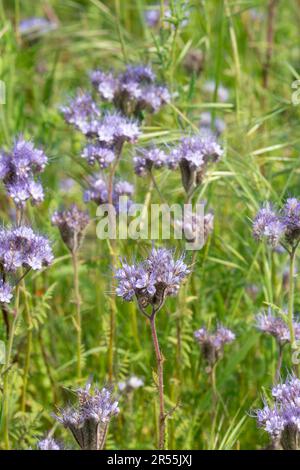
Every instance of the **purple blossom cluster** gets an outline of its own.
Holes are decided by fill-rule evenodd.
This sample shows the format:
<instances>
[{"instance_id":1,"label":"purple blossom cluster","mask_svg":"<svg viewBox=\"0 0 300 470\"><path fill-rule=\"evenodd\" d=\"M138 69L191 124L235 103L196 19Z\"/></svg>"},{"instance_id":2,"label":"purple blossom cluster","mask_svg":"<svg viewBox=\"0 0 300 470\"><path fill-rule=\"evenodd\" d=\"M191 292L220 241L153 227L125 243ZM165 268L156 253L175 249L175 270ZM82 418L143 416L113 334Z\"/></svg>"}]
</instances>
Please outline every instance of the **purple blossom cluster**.
<instances>
[{"instance_id":1,"label":"purple blossom cluster","mask_svg":"<svg viewBox=\"0 0 300 470\"><path fill-rule=\"evenodd\" d=\"M61 107L60 110L63 115L66 122L74 127L85 135L89 134L96 126L100 115L100 111L89 93L78 92L76 96L72 99L71 99L67 105Z\"/></svg>"},{"instance_id":2,"label":"purple blossom cluster","mask_svg":"<svg viewBox=\"0 0 300 470\"><path fill-rule=\"evenodd\" d=\"M104 176L100 173L96 173L91 176L88 180L89 184L88 188L84 191L84 201L87 202L94 201L97 205L108 204L108 184ZM127 210L132 204L131 198L134 193L134 189L133 185L126 181L118 180L120 181L115 182L113 188L113 195L112 193L113 204L117 212L122 212Z\"/></svg>"},{"instance_id":3,"label":"purple blossom cluster","mask_svg":"<svg viewBox=\"0 0 300 470\"><path fill-rule=\"evenodd\" d=\"M44 35L57 28L57 24L53 21L49 21L48 19L40 17L33 17L29 18L22 19L19 23L18 28L20 35L27 37L34 38Z\"/></svg>"},{"instance_id":4,"label":"purple blossom cluster","mask_svg":"<svg viewBox=\"0 0 300 470\"><path fill-rule=\"evenodd\" d=\"M37 446L38 450L57 450L61 450L61 448L59 444L52 438L50 437L48 437L44 439L40 441L39 441Z\"/></svg>"},{"instance_id":5,"label":"purple blossom cluster","mask_svg":"<svg viewBox=\"0 0 300 470\"><path fill-rule=\"evenodd\" d=\"M288 325L284 318L276 317L269 309L268 313L262 313L256 316L256 325L259 330L264 333L273 336L281 347L290 342L290 333ZM293 324L296 341L300 339L300 323L294 320Z\"/></svg>"},{"instance_id":6,"label":"purple blossom cluster","mask_svg":"<svg viewBox=\"0 0 300 470\"><path fill-rule=\"evenodd\" d=\"M134 165L136 174L143 176L153 168L167 167L172 170L176 170L179 167L181 171L183 186L187 193L196 186L202 183L206 171L209 164L218 162L223 155L223 151L213 134L197 134L190 137L186 137L182 138L179 144L167 151L158 147L151 147L147 149L143 149L139 150L137 156L134 157Z\"/></svg>"},{"instance_id":7,"label":"purple blossom cluster","mask_svg":"<svg viewBox=\"0 0 300 470\"><path fill-rule=\"evenodd\" d=\"M30 227L20 226L12 229L0 229L0 302L4 303L8 303L12 300L13 287L10 282L7 282L6 278L16 273L19 269L23 268L26 270L40 270L44 266L50 265L53 260L53 253L49 242L47 238L34 232Z\"/></svg>"},{"instance_id":8,"label":"purple blossom cluster","mask_svg":"<svg viewBox=\"0 0 300 470\"><path fill-rule=\"evenodd\" d=\"M81 449L88 450L97 450L102 449L105 443L107 428L112 417L119 413L118 402L113 399L111 391L105 388L100 390L95 386L93 391L88 383L85 388L76 390L78 404L74 407L69 407L60 411L59 415L55 415L55 418L66 428L70 430Z\"/></svg>"},{"instance_id":9,"label":"purple blossom cluster","mask_svg":"<svg viewBox=\"0 0 300 470\"><path fill-rule=\"evenodd\" d=\"M99 70L92 71L90 75L91 81L103 100L114 103L115 107L125 114L130 115L139 116L142 111L146 110L153 113L158 111L162 106L170 101L170 95L168 89L164 86L156 83L156 77L150 66L137 65L136 66L128 65L124 72L117 74L110 72L106 72Z\"/></svg>"},{"instance_id":10,"label":"purple blossom cluster","mask_svg":"<svg viewBox=\"0 0 300 470\"><path fill-rule=\"evenodd\" d=\"M196 340L199 344L201 348L202 353L205 359L208 363L210 367L213 367L223 355L225 345L233 342L236 337L234 333L230 330L221 325L219 325L215 331L216 332L211 333L204 327L200 328L199 330L195 331L194 335Z\"/></svg>"},{"instance_id":11,"label":"purple blossom cluster","mask_svg":"<svg viewBox=\"0 0 300 470\"><path fill-rule=\"evenodd\" d=\"M85 212L81 211L75 204L68 209L61 211L56 211L52 216L52 225L57 226L59 229L62 239L71 252L76 252L79 248L83 240L84 232L86 228L89 223L89 215Z\"/></svg>"},{"instance_id":12,"label":"purple blossom cluster","mask_svg":"<svg viewBox=\"0 0 300 470\"><path fill-rule=\"evenodd\" d=\"M116 278L118 282L118 286L116 290L117 295L121 297L126 301L131 301L135 296L142 311L150 305L155 312L159 310L168 296L173 296L177 294L181 284L190 272L188 266L184 263L183 256L176 260L172 251L162 248L157 249L153 248L147 257L142 263L129 265L126 261L122 261L122 267L116 271Z\"/></svg>"},{"instance_id":13,"label":"purple blossom cluster","mask_svg":"<svg viewBox=\"0 0 300 470\"><path fill-rule=\"evenodd\" d=\"M285 382L275 386L272 389L272 397L273 401L272 405L265 403L264 408L255 411L254 415L257 419L258 426L264 429L270 436L275 445L279 445L285 450L299 450L300 438L300 380L292 374Z\"/></svg>"},{"instance_id":14,"label":"purple blossom cluster","mask_svg":"<svg viewBox=\"0 0 300 470\"><path fill-rule=\"evenodd\" d=\"M156 28L160 25L161 21L174 27L173 22L173 18L176 17L176 21L180 27L185 27L188 23L190 12L190 6L188 1L180 1L176 0L172 2L164 2L164 16L165 17L161 18L161 7L159 4L150 6L145 12L144 15L145 21L150 28Z\"/></svg>"},{"instance_id":15,"label":"purple blossom cluster","mask_svg":"<svg viewBox=\"0 0 300 470\"><path fill-rule=\"evenodd\" d=\"M18 207L23 207L27 200L31 199L32 202L36 204L44 200L44 192L41 183L35 179L35 175L40 173L44 170L48 160L44 152L40 149L35 148L32 142L24 140L22 136L15 141L11 151L7 152L1 149L0 156L0 178L3 182L8 196L12 198Z\"/></svg>"},{"instance_id":16,"label":"purple blossom cluster","mask_svg":"<svg viewBox=\"0 0 300 470\"><path fill-rule=\"evenodd\" d=\"M300 201L295 198L288 198L281 211L276 211L267 203L258 212L253 222L253 235L256 240L266 240L268 244L274 248L278 246L281 243L285 242L293 247L299 243L300 237Z\"/></svg>"}]
</instances>

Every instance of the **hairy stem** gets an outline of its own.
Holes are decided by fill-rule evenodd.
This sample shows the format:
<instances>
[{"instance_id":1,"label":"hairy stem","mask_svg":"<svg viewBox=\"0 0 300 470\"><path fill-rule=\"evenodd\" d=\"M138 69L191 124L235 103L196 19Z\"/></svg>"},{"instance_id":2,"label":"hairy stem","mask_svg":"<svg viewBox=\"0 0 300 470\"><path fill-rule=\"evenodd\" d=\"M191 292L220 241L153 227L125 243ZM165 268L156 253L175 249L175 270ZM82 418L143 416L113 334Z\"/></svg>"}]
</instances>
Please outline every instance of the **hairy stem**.
<instances>
[{"instance_id":1,"label":"hairy stem","mask_svg":"<svg viewBox=\"0 0 300 470\"><path fill-rule=\"evenodd\" d=\"M155 351L157 366L158 384L159 406L159 431L158 448L163 450L165 446L165 420L164 397L164 390L163 369L163 365L164 359L161 352L157 335L155 321L155 313L151 315L150 322L153 342Z\"/></svg>"},{"instance_id":2,"label":"hairy stem","mask_svg":"<svg viewBox=\"0 0 300 470\"><path fill-rule=\"evenodd\" d=\"M278 384L280 379L281 370L283 358L283 346L280 344L278 344L278 356L277 363L274 380L275 384Z\"/></svg>"},{"instance_id":3,"label":"hairy stem","mask_svg":"<svg viewBox=\"0 0 300 470\"><path fill-rule=\"evenodd\" d=\"M24 292L24 314L27 331L26 346L26 350L24 367L23 376L23 382L21 396L21 411L25 413L26 407L26 397L28 380L30 368L30 363L32 344L32 320L30 310L28 303L28 299L25 285L24 278L22 281L22 285Z\"/></svg>"},{"instance_id":4,"label":"hairy stem","mask_svg":"<svg viewBox=\"0 0 300 470\"><path fill-rule=\"evenodd\" d=\"M4 444L4 448L8 451L10 447L9 434L9 420L10 416L9 409L9 375L11 364L11 359L13 344L15 333L19 312L19 286L16 287L16 292L15 309L13 321L10 329L8 343L7 343L5 363L4 367L3 388L3 394L2 417L3 428Z\"/></svg>"},{"instance_id":5,"label":"hairy stem","mask_svg":"<svg viewBox=\"0 0 300 470\"><path fill-rule=\"evenodd\" d=\"M75 323L77 335L77 376L80 380L82 371L81 350L82 339L81 310L81 300L79 284L78 261L77 252L74 250L72 253L73 275L74 279L74 290L75 296L76 312L76 316Z\"/></svg>"}]
</instances>

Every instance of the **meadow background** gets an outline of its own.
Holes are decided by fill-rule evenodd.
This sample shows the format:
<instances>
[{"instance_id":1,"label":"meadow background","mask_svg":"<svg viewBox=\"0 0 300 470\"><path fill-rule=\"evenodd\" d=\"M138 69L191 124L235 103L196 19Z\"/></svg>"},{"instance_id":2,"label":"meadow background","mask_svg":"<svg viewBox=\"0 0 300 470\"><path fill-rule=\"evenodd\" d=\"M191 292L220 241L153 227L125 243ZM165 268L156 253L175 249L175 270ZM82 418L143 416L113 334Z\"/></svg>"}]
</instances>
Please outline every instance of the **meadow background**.
<instances>
[{"instance_id":1,"label":"meadow background","mask_svg":"<svg viewBox=\"0 0 300 470\"><path fill-rule=\"evenodd\" d=\"M91 169L80 156L83 139L63 121L59 108L79 88L91 90L87 72L96 68L122 70L127 63L151 63L159 78L168 85L173 95L172 102L155 115L147 115L139 143L170 143L198 128L202 112L210 111L214 118L222 118L227 125L221 139L226 155L208 174L200 195L215 215L215 228L208 242L198 255L191 280L181 291L178 298L168 300L158 316L157 327L165 360L165 393L167 408L177 407L167 421L168 449L257 449L267 444L267 438L249 415L250 410L261 406L261 393L271 387L276 365L276 346L271 337L264 337L255 329L254 316L271 304L284 310L287 299L287 257L255 242L252 237L251 220L263 201L271 199L278 204L290 195L300 197L299 174L299 125L300 107L292 104L292 82L299 78L299 41L300 1L269 1L192 0L188 2L190 13L187 22L179 22L182 9L178 1L173 19L161 29L150 29L143 16L152 3L141 0L68 0L60 1L0 0L0 77L6 84L6 103L0 106L0 131L1 147L9 148L15 136L21 133L43 146L50 161L42 177L47 197L41 206L29 210L33 227L51 236L56 261L44 273L32 274L26 279L32 316L33 345L25 413L19 407L26 340L26 326L21 314L13 351L13 365L10 373L11 447L21 449L34 448L38 439L49 431L73 445L67 433L55 423L50 413L70 399L70 390L84 384L90 375L101 386L108 381L107 359L111 265L107 243L95 237L95 223L91 223L80 254L80 283L83 325L83 377L80 385L76 378L76 346L72 316L75 310L71 258L50 220L51 215L58 207L76 202L83 208L82 189ZM111 422L106 449L142 449L155 447L156 391L152 375L155 363L148 323L134 304L117 299L114 385L134 374L144 380L144 386L130 394L120 395L120 414ZM203 325L214 327L220 321L238 335L236 341L228 346L217 370L217 383L220 396L216 422L212 425L209 380L193 332ZM32 16L45 16L58 22L57 29L31 43L20 37L17 26L20 20ZM157 182L165 199L171 203L184 201L179 173L163 170L156 172ZM136 186L135 201L143 202L151 185L134 174L132 162L133 148L127 145L118 173ZM152 241L118 241L118 253L130 259L143 258ZM190 73L183 64L190 49L200 49L205 56L201 74ZM11 204L0 188L0 217L3 224L9 223ZM225 103L218 100L218 87L222 84L230 93ZM171 240L157 243L182 250L185 243ZM300 307L299 284L297 280L295 302L296 313ZM70 178L76 183L66 191L61 182ZM216 84L213 94L205 91L207 80ZM5 340L5 323L0 319L0 339ZM160 203L159 195L152 189L150 201ZM275 3L271 32L267 24ZM95 219L95 205L89 204L90 216ZM288 351L283 370L290 368Z\"/></svg>"}]
</instances>

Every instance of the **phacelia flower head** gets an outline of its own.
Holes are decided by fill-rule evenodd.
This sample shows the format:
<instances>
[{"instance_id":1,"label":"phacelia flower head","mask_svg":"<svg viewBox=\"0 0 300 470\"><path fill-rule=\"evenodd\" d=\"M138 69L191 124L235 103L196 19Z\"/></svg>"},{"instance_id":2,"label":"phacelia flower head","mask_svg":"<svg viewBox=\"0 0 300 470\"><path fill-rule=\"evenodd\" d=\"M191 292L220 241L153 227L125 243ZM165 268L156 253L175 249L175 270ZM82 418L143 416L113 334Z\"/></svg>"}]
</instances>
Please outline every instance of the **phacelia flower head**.
<instances>
[{"instance_id":1,"label":"phacelia flower head","mask_svg":"<svg viewBox=\"0 0 300 470\"><path fill-rule=\"evenodd\" d=\"M8 283L3 281L4 280L0 280L0 303L10 303L11 299L12 301L13 294L13 290L12 286Z\"/></svg>"},{"instance_id":2,"label":"phacelia flower head","mask_svg":"<svg viewBox=\"0 0 300 470\"><path fill-rule=\"evenodd\" d=\"M235 340L235 334L230 330L221 325L219 325L215 331L216 332L211 333L204 327L200 328L199 330L195 331L194 335L196 340L199 344L203 355L209 366L209 367L213 367L217 362L223 355L225 345L230 343Z\"/></svg>"},{"instance_id":3,"label":"phacelia flower head","mask_svg":"<svg viewBox=\"0 0 300 470\"><path fill-rule=\"evenodd\" d=\"M103 169L108 167L112 163L115 158L115 152L110 148L105 146L98 142L90 143L83 149L82 156L90 165L94 165L97 161L100 168Z\"/></svg>"},{"instance_id":4,"label":"phacelia flower head","mask_svg":"<svg viewBox=\"0 0 300 470\"><path fill-rule=\"evenodd\" d=\"M146 65L130 65L126 67L125 71L119 74L114 74L111 72L105 72L98 70L91 72L90 76L92 83L104 101L112 102L123 114L140 117L140 113L144 110L152 112L157 112L162 106L170 101L170 96L169 92L165 86L157 84L155 75L151 67Z\"/></svg>"},{"instance_id":5,"label":"phacelia flower head","mask_svg":"<svg viewBox=\"0 0 300 470\"><path fill-rule=\"evenodd\" d=\"M177 294L181 284L190 272L183 260L183 256L176 260L172 251L162 248L157 249L153 248L147 258L142 263L129 265L126 261L122 261L122 267L118 269L115 276L118 282L118 286L116 290L117 295L130 302L135 296L140 307L144 314L146 309L151 304L152 310L155 314L162 306L166 298Z\"/></svg>"},{"instance_id":6,"label":"phacelia flower head","mask_svg":"<svg viewBox=\"0 0 300 470\"><path fill-rule=\"evenodd\" d=\"M267 313L262 313L256 316L256 325L259 330L264 333L273 336L276 340L279 345L284 346L285 344L290 342L290 333L289 328L287 323L284 319L274 315L270 309ZM294 329L296 340L300 339L300 323L294 320Z\"/></svg>"},{"instance_id":7,"label":"phacelia flower head","mask_svg":"<svg viewBox=\"0 0 300 470\"><path fill-rule=\"evenodd\" d=\"M61 113L63 114L64 118L67 123L72 125L81 132L85 135L92 133L97 125L100 114L100 112L96 104L89 93L78 92L75 98L71 99L67 105L60 108Z\"/></svg>"},{"instance_id":8,"label":"phacelia flower head","mask_svg":"<svg viewBox=\"0 0 300 470\"><path fill-rule=\"evenodd\" d=\"M293 244L294 242L298 242L300 238L300 200L293 198L288 198L283 208L282 213L282 222L285 227L285 238L289 244Z\"/></svg>"},{"instance_id":9,"label":"phacelia flower head","mask_svg":"<svg viewBox=\"0 0 300 470\"><path fill-rule=\"evenodd\" d=\"M264 408L255 411L254 415L257 419L258 426L264 429L270 436L273 442L278 444L285 450L299 450L300 446L300 380L292 374L284 383L274 386L272 390L272 404L265 404Z\"/></svg>"},{"instance_id":10,"label":"phacelia flower head","mask_svg":"<svg viewBox=\"0 0 300 470\"><path fill-rule=\"evenodd\" d=\"M46 437L45 439L39 441L37 445L38 450L62 450L60 446L54 439L50 437Z\"/></svg>"},{"instance_id":11,"label":"phacelia flower head","mask_svg":"<svg viewBox=\"0 0 300 470\"><path fill-rule=\"evenodd\" d=\"M187 194L188 194L196 187L201 184L209 164L217 162L222 156L224 152L213 136L200 134L190 137L186 137L182 139L178 147L173 149L168 156L168 165L170 169L176 169L179 165L181 172L183 186Z\"/></svg>"},{"instance_id":12,"label":"phacelia flower head","mask_svg":"<svg viewBox=\"0 0 300 470\"><path fill-rule=\"evenodd\" d=\"M3 182L7 192L8 196L12 198L17 206L23 207L25 202L30 199L35 204L40 203L44 198L44 194L42 186L40 182L35 180L36 175L44 171L48 159L43 150L36 148L32 142L25 140L20 136L15 141L11 151L7 153L3 151L0 152L0 178Z\"/></svg>"},{"instance_id":13,"label":"phacelia flower head","mask_svg":"<svg viewBox=\"0 0 300 470\"><path fill-rule=\"evenodd\" d=\"M144 176L154 168L160 168L166 165L167 161L167 156L166 152L162 149L157 147L151 147L146 149L139 149L137 155L133 158L135 173L140 176Z\"/></svg>"},{"instance_id":14,"label":"phacelia flower head","mask_svg":"<svg viewBox=\"0 0 300 470\"><path fill-rule=\"evenodd\" d=\"M70 407L61 410L59 414L55 417L65 428L69 429L81 449L88 450L100 450L104 448L107 431L111 418L119 413L118 403L113 397L111 391L106 388L101 390L96 387L92 390L91 385L87 384L85 388L76 390L78 403L74 407Z\"/></svg>"},{"instance_id":15,"label":"phacelia flower head","mask_svg":"<svg viewBox=\"0 0 300 470\"><path fill-rule=\"evenodd\" d=\"M285 226L281 218L269 204L267 204L260 209L255 218L253 224L253 235L256 240L266 240L268 244L272 246L273 248L277 246L284 235L285 231Z\"/></svg>"},{"instance_id":16,"label":"phacelia flower head","mask_svg":"<svg viewBox=\"0 0 300 470\"><path fill-rule=\"evenodd\" d=\"M47 238L39 234L37 234L29 227L21 226L13 229L0 229L0 263L6 273L14 272L22 267L26 269L40 270L44 266L50 265L53 260L53 255L50 243Z\"/></svg>"},{"instance_id":17,"label":"phacelia flower head","mask_svg":"<svg viewBox=\"0 0 300 470\"><path fill-rule=\"evenodd\" d=\"M68 209L61 211L57 211L53 214L52 219L52 224L58 227L62 238L64 242L71 252L76 252L79 248L82 242L84 236L84 232L89 222L89 217L87 213L82 211L74 204Z\"/></svg>"}]
</instances>

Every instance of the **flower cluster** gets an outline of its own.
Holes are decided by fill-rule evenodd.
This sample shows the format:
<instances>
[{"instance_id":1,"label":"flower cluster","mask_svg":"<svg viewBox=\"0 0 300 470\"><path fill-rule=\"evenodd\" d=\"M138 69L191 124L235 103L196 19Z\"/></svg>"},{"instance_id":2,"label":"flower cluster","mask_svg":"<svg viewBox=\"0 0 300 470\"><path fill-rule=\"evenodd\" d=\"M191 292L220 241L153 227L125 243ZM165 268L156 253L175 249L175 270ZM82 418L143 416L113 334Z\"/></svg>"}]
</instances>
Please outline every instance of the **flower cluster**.
<instances>
[{"instance_id":1,"label":"flower cluster","mask_svg":"<svg viewBox=\"0 0 300 470\"><path fill-rule=\"evenodd\" d=\"M257 419L258 426L264 429L270 436L275 446L280 446L285 450L299 450L300 444L300 380L293 375L284 382L272 388L272 394L273 402L272 406L265 404L263 409L256 410L254 414Z\"/></svg>"},{"instance_id":2,"label":"flower cluster","mask_svg":"<svg viewBox=\"0 0 300 470\"><path fill-rule=\"evenodd\" d=\"M230 343L235 340L235 334L231 330L219 325L214 333L210 333L205 327L200 328L199 330L195 331L194 335L196 340L199 344L201 348L202 353L209 366L213 367L223 355L225 345Z\"/></svg>"},{"instance_id":3,"label":"flower cluster","mask_svg":"<svg viewBox=\"0 0 300 470\"><path fill-rule=\"evenodd\" d=\"M261 332L265 333L274 337L279 345L282 346L290 342L290 333L288 325L286 321L282 318L274 316L269 309L268 313L262 313L256 316L256 326ZM298 341L300 338L300 323L294 320L293 324L294 326L295 337Z\"/></svg>"},{"instance_id":4,"label":"flower cluster","mask_svg":"<svg viewBox=\"0 0 300 470\"><path fill-rule=\"evenodd\" d=\"M66 122L74 127L85 135L89 134L96 126L100 115L100 111L89 93L78 92L76 96L69 101L68 105L60 107L60 110L63 115Z\"/></svg>"},{"instance_id":5,"label":"flower cluster","mask_svg":"<svg viewBox=\"0 0 300 470\"><path fill-rule=\"evenodd\" d=\"M214 216L212 213L202 214L193 213L192 211L185 211L183 219L175 221L175 227L180 229L183 233L185 238L188 242L193 243L197 242L199 245L203 246L207 240L209 235L212 233L214 225Z\"/></svg>"},{"instance_id":6,"label":"flower cluster","mask_svg":"<svg viewBox=\"0 0 300 470\"><path fill-rule=\"evenodd\" d=\"M18 28L20 35L28 38L29 37L32 39L42 36L57 28L57 24L53 21L49 21L48 19L40 17L33 17L29 18L22 19L19 23Z\"/></svg>"},{"instance_id":7,"label":"flower cluster","mask_svg":"<svg viewBox=\"0 0 300 470\"><path fill-rule=\"evenodd\" d=\"M23 207L27 200L31 199L34 204L40 203L44 198L44 193L41 183L35 179L35 175L43 172L48 160L45 154L42 150L35 148L32 142L19 137L16 140L11 151L7 153L2 150L0 153L0 178L4 183L8 196L12 198L18 207Z\"/></svg>"},{"instance_id":8,"label":"flower cluster","mask_svg":"<svg viewBox=\"0 0 300 470\"><path fill-rule=\"evenodd\" d=\"M57 442L52 438L50 437L48 437L38 442L37 446L38 450L61 450L61 448Z\"/></svg>"},{"instance_id":9,"label":"flower cluster","mask_svg":"<svg viewBox=\"0 0 300 470\"><path fill-rule=\"evenodd\" d=\"M100 70L93 71L90 75L92 84L97 90L103 100L114 103L115 107L125 114L139 117L141 112L145 110L152 112L157 112L162 106L170 101L170 95L166 87L156 83L156 77L150 66L141 65L135 66L129 65L125 71L119 74L107 73Z\"/></svg>"},{"instance_id":10,"label":"flower cluster","mask_svg":"<svg viewBox=\"0 0 300 470\"><path fill-rule=\"evenodd\" d=\"M84 191L84 201L87 202L94 201L97 205L108 204L108 184L102 174L98 173L91 176L88 180L89 184L88 188ZM134 188L133 185L126 181L120 180L114 183L112 196L113 204L117 212L122 212L128 210L132 203L131 198L134 192Z\"/></svg>"},{"instance_id":11,"label":"flower cluster","mask_svg":"<svg viewBox=\"0 0 300 470\"><path fill-rule=\"evenodd\" d=\"M47 238L34 232L30 227L20 226L12 229L0 229L0 275L3 279L0 279L0 302L7 303L11 302L13 288L11 284L6 281L6 277L15 273L19 269L23 268L26 270L40 270L44 266L50 265L53 259L53 253L49 242Z\"/></svg>"},{"instance_id":12,"label":"flower cluster","mask_svg":"<svg viewBox=\"0 0 300 470\"><path fill-rule=\"evenodd\" d=\"M116 278L118 281L118 286L116 290L117 295L130 302L135 296L142 311L151 304L154 312L157 312L162 306L167 296L173 296L177 294L182 282L190 272L183 260L183 256L176 260L172 251L162 248L157 249L153 248L146 260L138 264L129 265L126 261L122 261L122 267L116 271Z\"/></svg>"},{"instance_id":13,"label":"flower cluster","mask_svg":"<svg viewBox=\"0 0 300 470\"><path fill-rule=\"evenodd\" d=\"M111 393L108 389L104 388L101 390L95 387L93 391L88 383L85 388L76 390L78 402L77 406L73 407L69 407L60 411L59 415L54 416L65 428L69 429L81 449L88 450L98 450L104 447L108 425L112 417L119 413L118 402L114 400Z\"/></svg>"},{"instance_id":14,"label":"flower cluster","mask_svg":"<svg viewBox=\"0 0 300 470\"><path fill-rule=\"evenodd\" d=\"M61 235L62 239L71 252L76 252L79 248L83 239L84 232L89 222L89 217L87 213L82 211L74 204L70 208L63 211L56 211L53 215L51 220L53 225L58 227Z\"/></svg>"},{"instance_id":15,"label":"flower cluster","mask_svg":"<svg viewBox=\"0 0 300 470\"><path fill-rule=\"evenodd\" d=\"M300 201L295 198L288 198L281 211L275 211L268 203L260 209L255 218L253 224L253 235L256 240L266 240L268 244L274 248L278 246L279 243L285 242L292 247L297 246L300 239Z\"/></svg>"},{"instance_id":16,"label":"flower cluster","mask_svg":"<svg viewBox=\"0 0 300 470\"><path fill-rule=\"evenodd\" d=\"M157 147L151 147L146 149L139 149L137 156L133 157L134 167L135 173L139 176L144 176L154 168L160 168L167 165L167 155L164 150Z\"/></svg>"}]
</instances>

